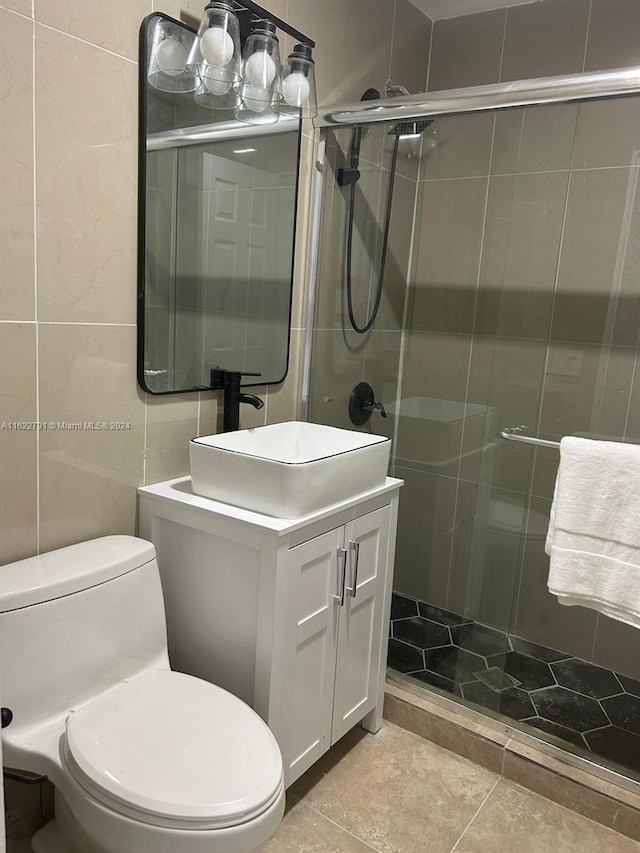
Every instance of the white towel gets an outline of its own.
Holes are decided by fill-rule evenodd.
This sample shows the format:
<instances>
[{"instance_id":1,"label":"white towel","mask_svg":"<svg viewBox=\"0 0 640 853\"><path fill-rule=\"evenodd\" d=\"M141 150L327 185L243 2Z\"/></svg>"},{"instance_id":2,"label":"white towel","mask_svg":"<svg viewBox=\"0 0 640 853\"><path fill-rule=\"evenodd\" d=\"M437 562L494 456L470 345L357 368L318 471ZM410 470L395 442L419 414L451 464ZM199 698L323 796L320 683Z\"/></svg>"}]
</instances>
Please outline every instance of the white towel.
<instances>
[{"instance_id":1,"label":"white towel","mask_svg":"<svg viewBox=\"0 0 640 853\"><path fill-rule=\"evenodd\" d=\"M548 589L563 604L590 607L620 621L640 627L640 445L568 437L561 440L561 460L556 484L545 551L551 557Z\"/></svg>"}]
</instances>

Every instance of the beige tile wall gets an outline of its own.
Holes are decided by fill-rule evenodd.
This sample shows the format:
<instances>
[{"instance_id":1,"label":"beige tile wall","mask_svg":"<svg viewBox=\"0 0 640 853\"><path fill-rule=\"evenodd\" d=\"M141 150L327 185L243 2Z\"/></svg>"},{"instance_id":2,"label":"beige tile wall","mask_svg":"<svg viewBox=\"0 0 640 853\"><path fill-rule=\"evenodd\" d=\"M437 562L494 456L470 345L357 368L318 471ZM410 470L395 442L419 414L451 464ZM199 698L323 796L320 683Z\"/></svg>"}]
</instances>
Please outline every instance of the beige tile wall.
<instances>
[{"instance_id":1,"label":"beige tile wall","mask_svg":"<svg viewBox=\"0 0 640 853\"><path fill-rule=\"evenodd\" d=\"M0 227L2 254L0 281L0 421L125 421L131 428L123 431L1 430L0 564L100 534L135 532L136 485L188 474L188 440L192 435L217 431L218 394L153 398L137 389L135 374L137 50L138 29L143 16L158 10L191 22L200 16L205 0L0 0L0 47L2 120L0 124ZM315 39L320 101L359 96L366 85L382 87L390 72L415 87L427 77L424 57L415 66L410 53L429 40L430 22L406 0L270 0L266 5ZM316 145L312 126L306 125L304 137L290 368L285 384L256 390L265 398L265 409L242 411L242 426L293 418L297 414L305 308L305 272L310 191ZM385 306L385 311L398 311L396 303Z\"/></svg>"},{"instance_id":2,"label":"beige tile wall","mask_svg":"<svg viewBox=\"0 0 640 853\"><path fill-rule=\"evenodd\" d=\"M581 431L638 439L640 410L640 314L637 285L640 274L640 102L640 98L441 120L439 147L423 156L419 184L418 223L404 353L402 396L444 397L459 404L493 407L486 419L470 419L431 432L421 445L411 419L403 416L398 435L399 474L407 480L401 501L396 589L637 677L640 673L637 641L621 626L584 608L562 608L546 590L548 562L543 545L558 460L558 452L491 440L499 427L526 424L542 433L560 435ZM621 66L640 63L640 5L632 0L543 0L537 3L434 23L429 90ZM571 375L556 368L567 357L578 358L578 369ZM511 523L511 532L496 536L496 512Z\"/></svg>"}]
</instances>

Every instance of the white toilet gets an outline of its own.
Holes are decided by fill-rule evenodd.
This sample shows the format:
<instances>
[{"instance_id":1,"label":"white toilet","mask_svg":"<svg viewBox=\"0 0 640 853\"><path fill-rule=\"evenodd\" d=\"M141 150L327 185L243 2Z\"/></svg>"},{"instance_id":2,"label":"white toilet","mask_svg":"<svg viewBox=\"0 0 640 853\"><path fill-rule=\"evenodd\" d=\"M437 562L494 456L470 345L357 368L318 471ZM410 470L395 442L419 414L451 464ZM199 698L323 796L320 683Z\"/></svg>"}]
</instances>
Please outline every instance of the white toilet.
<instances>
[{"instance_id":1,"label":"white toilet","mask_svg":"<svg viewBox=\"0 0 640 853\"><path fill-rule=\"evenodd\" d=\"M274 833L282 818L285 801L282 758L275 738L260 717L237 697L207 682L170 670L167 651L164 606L154 546L145 541L129 536L108 536L0 567L0 679L3 709L4 765L48 776L56 788L56 817L33 838L34 853L246 853L259 847Z\"/></svg>"}]
</instances>

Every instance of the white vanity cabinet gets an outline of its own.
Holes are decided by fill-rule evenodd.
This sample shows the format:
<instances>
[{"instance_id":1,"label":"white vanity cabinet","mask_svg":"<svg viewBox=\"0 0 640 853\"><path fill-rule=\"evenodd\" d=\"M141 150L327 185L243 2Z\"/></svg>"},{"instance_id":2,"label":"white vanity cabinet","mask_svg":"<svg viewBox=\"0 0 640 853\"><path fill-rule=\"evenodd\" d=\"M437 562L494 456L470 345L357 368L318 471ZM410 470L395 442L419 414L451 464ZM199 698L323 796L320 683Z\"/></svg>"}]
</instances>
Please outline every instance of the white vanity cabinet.
<instances>
[{"instance_id":1,"label":"white vanity cabinet","mask_svg":"<svg viewBox=\"0 0 640 853\"><path fill-rule=\"evenodd\" d=\"M370 731L377 731L381 723L396 526L399 480L388 478L384 486L297 520L273 518L193 495L188 477L139 489L139 534L156 545L165 598L171 662L174 668L209 680L245 699L266 721L278 740L283 756L288 786L353 726L360 722Z\"/></svg>"}]
</instances>

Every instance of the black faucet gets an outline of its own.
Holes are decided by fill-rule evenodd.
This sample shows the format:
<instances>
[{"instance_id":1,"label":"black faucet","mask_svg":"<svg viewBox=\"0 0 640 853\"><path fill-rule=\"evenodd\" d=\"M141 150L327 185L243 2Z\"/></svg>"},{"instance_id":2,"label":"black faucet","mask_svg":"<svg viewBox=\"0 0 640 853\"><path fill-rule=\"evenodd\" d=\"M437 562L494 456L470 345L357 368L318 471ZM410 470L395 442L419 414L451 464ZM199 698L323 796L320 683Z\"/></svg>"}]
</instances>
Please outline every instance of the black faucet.
<instances>
[{"instance_id":1,"label":"black faucet","mask_svg":"<svg viewBox=\"0 0 640 853\"><path fill-rule=\"evenodd\" d=\"M241 377L246 376L260 376L260 373L245 373L238 371L232 371L221 368L213 368L210 372L210 386L212 390L224 389L223 428L224 432L239 430L240 403L248 403L258 410L264 407L264 400L254 395L241 392Z\"/></svg>"}]
</instances>

